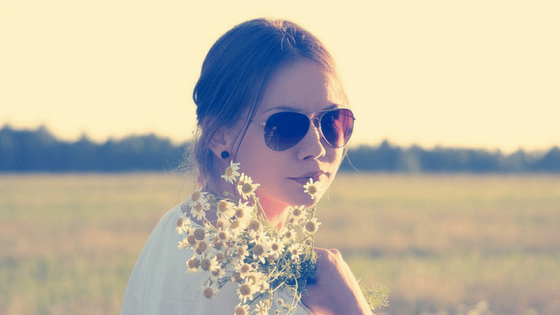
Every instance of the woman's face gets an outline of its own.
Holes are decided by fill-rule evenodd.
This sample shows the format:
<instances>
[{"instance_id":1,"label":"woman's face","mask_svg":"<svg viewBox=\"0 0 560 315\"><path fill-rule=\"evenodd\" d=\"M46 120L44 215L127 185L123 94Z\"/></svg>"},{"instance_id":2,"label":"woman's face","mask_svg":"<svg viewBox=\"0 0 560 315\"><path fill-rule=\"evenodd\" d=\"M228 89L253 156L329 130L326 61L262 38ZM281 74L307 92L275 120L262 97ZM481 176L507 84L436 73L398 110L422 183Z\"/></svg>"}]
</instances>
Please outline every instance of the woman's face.
<instances>
[{"instance_id":1,"label":"woman's face","mask_svg":"<svg viewBox=\"0 0 560 315\"><path fill-rule=\"evenodd\" d=\"M309 195L304 192L303 186L312 178L320 183L323 191L327 189L333 180L341 163L344 148L335 148L329 145L321 136L316 126L312 123L304 138L295 146L283 151L275 151L269 148L265 143L263 126L255 122L251 122L237 152L236 162L240 162L241 170L261 186L257 190L259 198L279 201L291 205L311 205L318 201L311 199ZM343 107L344 101L339 87L333 77L329 74L316 62L306 59L301 59L279 69L268 85L260 105L253 120L259 122L265 122L273 114L284 111L302 112L314 117L327 110Z\"/></svg>"}]
</instances>

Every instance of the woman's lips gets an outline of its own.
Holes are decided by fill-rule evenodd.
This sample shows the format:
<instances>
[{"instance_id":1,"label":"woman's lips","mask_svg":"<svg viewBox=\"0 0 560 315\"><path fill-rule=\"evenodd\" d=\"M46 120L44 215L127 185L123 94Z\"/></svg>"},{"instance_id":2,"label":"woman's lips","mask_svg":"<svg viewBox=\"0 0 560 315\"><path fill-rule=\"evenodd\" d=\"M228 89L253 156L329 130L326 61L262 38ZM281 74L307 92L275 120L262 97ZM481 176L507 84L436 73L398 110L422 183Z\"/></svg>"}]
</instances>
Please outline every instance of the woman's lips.
<instances>
[{"instance_id":1,"label":"woman's lips","mask_svg":"<svg viewBox=\"0 0 560 315\"><path fill-rule=\"evenodd\" d=\"M302 186L306 184L311 180L309 179L313 179L313 182L317 182L319 181L321 176L325 173L321 172L318 172L320 173L309 173L304 175L300 177L293 177L288 179L290 179L302 185Z\"/></svg>"}]
</instances>

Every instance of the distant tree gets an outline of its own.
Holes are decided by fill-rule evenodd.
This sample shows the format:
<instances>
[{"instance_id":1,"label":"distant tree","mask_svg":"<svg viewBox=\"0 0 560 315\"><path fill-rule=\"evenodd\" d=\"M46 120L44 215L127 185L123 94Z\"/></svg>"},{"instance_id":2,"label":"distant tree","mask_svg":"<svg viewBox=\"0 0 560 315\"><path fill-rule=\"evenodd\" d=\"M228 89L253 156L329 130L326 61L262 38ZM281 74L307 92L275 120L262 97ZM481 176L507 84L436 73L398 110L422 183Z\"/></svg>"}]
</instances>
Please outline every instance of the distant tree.
<instances>
[{"instance_id":1,"label":"distant tree","mask_svg":"<svg viewBox=\"0 0 560 315\"><path fill-rule=\"evenodd\" d=\"M360 171L388 171L386 172L396 171L399 156L401 152L400 148L392 146L386 139L377 147L361 146L357 148L348 150L348 158L341 166L341 170L349 170L354 168Z\"/></svg>"},{"instance_id":2,"label":"distant tree","mask_svg":"<svg viewBox=\"0 0 560 315\"><path fill-rule=\"evenodd\" d=\"M557 173L560 172L560 148L556 146L550 149L541 159L537 161L533 164L532 169L539 172L553 172Z\"/></svg>"},{"instance_id":3,"label":"distant tree","mask_svg":"<svg viewBox=\"0 0 560 315\"><path fill-rule=\"evenodd\" d=\"M110 139L100 144L93 142L85 135L75 142L60 141L53 136L46 127L42 126L35 130L16 130L7 125L0 129L0 172L114 172L175 170L181 165L191 144L187 142L175 146L169 139L159 137L153 134L131 136L118 140ZM549 172L560 173L560 147L554 147L544 154L527 153L521 149L509 155L503 155L500 151L490 152L486 150L437 147L429 151L418 146L403 149L384 140L377 146L361 146L349 149L347 156L341 166L341 171L357 170L367 172L405 172L412 173L423 172L446 173L461 172L479 173L530 172Z\"/></svg>"}]
</instances>

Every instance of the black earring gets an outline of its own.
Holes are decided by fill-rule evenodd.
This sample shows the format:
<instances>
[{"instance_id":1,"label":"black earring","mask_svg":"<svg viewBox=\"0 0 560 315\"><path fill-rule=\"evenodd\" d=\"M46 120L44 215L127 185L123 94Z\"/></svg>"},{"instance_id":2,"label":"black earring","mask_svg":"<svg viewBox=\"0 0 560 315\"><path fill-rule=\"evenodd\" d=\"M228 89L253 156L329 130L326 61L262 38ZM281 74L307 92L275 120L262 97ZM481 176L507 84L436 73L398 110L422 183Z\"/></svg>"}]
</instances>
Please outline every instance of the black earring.
<instances>
[{"instance_id":1,"label":"black earring","mask_svg":"<svg viewBox=\"0 0 560 315\"><path fill-rule=\"evenodd\" d=\"M224 160L225 159L229 158L230 154L229 156L229 152L225 151L224 150L221 154L221 156Z\"/></svg>"}]
</instances>

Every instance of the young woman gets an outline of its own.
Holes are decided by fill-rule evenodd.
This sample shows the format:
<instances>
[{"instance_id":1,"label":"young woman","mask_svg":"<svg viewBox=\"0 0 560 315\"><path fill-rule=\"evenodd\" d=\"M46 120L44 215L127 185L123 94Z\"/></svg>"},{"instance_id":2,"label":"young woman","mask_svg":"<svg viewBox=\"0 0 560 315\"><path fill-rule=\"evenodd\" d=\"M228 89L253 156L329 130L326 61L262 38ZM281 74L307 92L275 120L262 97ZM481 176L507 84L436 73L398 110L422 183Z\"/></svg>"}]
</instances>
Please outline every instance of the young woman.
<instances>
[{"instance_id":1,"label":"young woman","mask_svg":"<svg viewBox=\"0 0 560 315\"><path fill-rule=\"evenodd\" d=\"M280 228L288 215L288 205L313 205L321 196L311 200L301 187L311 179L326 189L334 179L345 153L345 148L351 135L354 119L330 54L316 37L292 22L281 20L256 19L240 24L225 34L213 45L204 61L200 78L194 90L193 97L197 106L198 134L195 153L202 190L219 196L225 191L236 192L220 177L232 161L240 164L243 172L260 184L257 194L267 218L275 226ZM154 230L137 262L130 278L123 303L122 314L233 314L239 301L234 286L225 285L215 298L207 299L201 295L200 284L205 277L199 273L185 273L187 260L193 255L192 251L178 249L177 244L182 238L175 230L176 223L183 213L178 205L165 215ZM318 255L316 282L307 285L307 292L297 306L295 314L371 314L369 307L351 271L337 250L315 248ZM208 219L214 221L209 211Z\"/></svg>"}]
</instances>

